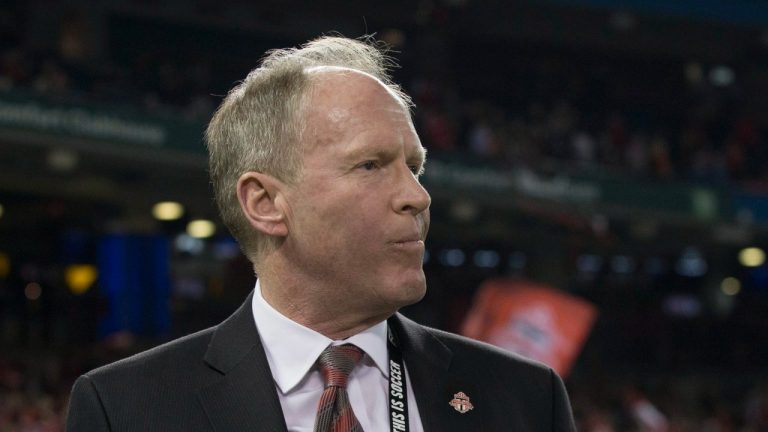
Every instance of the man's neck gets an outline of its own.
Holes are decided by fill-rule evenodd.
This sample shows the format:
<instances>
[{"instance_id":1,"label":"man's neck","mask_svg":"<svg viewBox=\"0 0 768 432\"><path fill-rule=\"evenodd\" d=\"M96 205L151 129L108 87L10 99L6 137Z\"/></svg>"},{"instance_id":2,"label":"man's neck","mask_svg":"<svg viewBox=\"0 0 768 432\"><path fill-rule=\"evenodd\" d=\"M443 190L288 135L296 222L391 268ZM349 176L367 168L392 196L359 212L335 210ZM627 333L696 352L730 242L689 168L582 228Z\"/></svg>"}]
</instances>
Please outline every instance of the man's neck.
<instances>
[{"instance_id":1,"label":"man's neck","mask_svg":"<svg viewBox=\"0 0 768 432\"><path fill-rule=\"evenodd\" d=\"M369 328L391 316L396 311L386 311L378 312L371 310L362 311L340 304L334 299L323 296L321 293L326 292L314 282L306 282L298 280L293 276L279 277L269 272L261 272L259 278L262 295L265 301L278 312L295 322L313 330L333 340L344 340ZM307 289L315 283L312 290Z\"/></svg>"}]
</instances>

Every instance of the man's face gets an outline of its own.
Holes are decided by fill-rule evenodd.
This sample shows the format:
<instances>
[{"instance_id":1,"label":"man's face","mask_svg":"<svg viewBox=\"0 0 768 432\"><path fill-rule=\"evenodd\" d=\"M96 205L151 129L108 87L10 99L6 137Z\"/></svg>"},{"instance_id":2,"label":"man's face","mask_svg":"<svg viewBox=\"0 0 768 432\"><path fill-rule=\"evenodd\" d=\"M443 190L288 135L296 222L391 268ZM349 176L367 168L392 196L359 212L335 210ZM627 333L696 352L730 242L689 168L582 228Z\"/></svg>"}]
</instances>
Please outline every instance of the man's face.
<instances>
[{"instance_id":1,"label":"man's face","mask_svg":"<svg viewBox=\"0 0 768 432\"><path fill-rule=\"evenodd\" d=\"M316 80L307 103L302 175L298 183L288 188L286 195L288 228L289 232L283 247L306 280L317 281L317 286L305 289L322 289L327 307L342 311L349 308L362 312L378 313L414 303L423 297L426 287L422 264L425 239L429 224L430 196L417 180L425 154L406 108L378 81L359 72L333 70L313 72Z\"/></svg>"}]
</instances>

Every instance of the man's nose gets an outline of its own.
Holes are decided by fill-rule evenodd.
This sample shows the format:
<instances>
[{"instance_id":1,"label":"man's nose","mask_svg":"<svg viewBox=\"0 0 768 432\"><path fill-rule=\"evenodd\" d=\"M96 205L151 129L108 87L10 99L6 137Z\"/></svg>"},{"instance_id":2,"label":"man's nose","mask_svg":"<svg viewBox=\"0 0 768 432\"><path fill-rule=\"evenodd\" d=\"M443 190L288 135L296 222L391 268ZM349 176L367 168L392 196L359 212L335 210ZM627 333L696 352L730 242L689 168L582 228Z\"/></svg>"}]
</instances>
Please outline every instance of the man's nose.
<instances>
[{"instance_id":1,"label":"man's nose","mask_svg":"<svg viewBox=\"0 0 768 432\"><path fill-rule=\"evenodd\" d=\"M394 204L396 212L409 212L415 215L420 213L428 209L431 203L431 198L429 194L421 184L416 176L407 168L404 173L400 175L401 179Z\"/></svg>"}]
</instances>

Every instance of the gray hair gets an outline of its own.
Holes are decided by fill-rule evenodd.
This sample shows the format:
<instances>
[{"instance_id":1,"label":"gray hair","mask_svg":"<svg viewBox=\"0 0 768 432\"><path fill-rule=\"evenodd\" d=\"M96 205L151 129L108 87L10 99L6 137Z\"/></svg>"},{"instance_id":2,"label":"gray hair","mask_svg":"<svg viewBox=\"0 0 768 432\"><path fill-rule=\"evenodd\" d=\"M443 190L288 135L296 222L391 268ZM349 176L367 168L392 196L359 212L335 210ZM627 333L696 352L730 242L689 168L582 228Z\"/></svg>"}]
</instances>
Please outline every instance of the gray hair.
<instances>
[{"instance_id":1,"label":"gray hair","mask_svg":"<svg viewBox=\"0 0 768 432\"><path fill-rule=\"evenodd\" d=\"M307 70L314 67L327 66L343 67L367 73L378 79L394 93L406 107L412 107L411 99L390 79L389 70L397 66L382 43L367 36L358 40L335 36L322 36L297 48L277 49L267 52L260 66L250 72L245 79L230 91L213 116L204 135L209 154L209 170L216 201L222 220L240 244L241 248L250 261L257 265L262 257L277 246L278 239L262 234L251 226L241 210L237 195L237 182L242 174L252 171L268 174L288 184L295 184L301 174L303 136L305 127L304 108L312 81Z\"/></svg>"}]
</instances>

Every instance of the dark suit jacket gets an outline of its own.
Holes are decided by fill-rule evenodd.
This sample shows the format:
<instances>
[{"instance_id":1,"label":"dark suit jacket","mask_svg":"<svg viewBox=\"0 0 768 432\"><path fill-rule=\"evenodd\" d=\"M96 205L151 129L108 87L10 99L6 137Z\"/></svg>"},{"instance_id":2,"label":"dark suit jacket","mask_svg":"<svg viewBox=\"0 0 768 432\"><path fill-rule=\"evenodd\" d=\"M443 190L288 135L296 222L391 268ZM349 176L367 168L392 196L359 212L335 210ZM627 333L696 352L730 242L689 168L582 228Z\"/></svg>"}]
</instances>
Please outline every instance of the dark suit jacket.
<instances>
[{"instance_id":1,"label":"dark suit jacket","mask_svg":"<svg viewBox=\"0 0 768 432\"><path fill-rule=\"evenodd\" d=\"M251 294L243 306L221 324L92 371L80 377L73 386L67 420L67 432L109 431L186 431L231 432L250 431L285 431L286 427L274 383L252 315ZM425 432L470 431L575 431L567 396L562 381L551 369L488 345L452 334L424 327L396 313L388 322L399 338ZM457 392L465 392L475 409L462 414L456 411L449 403Z\"/></svg>"}]
</instances>

